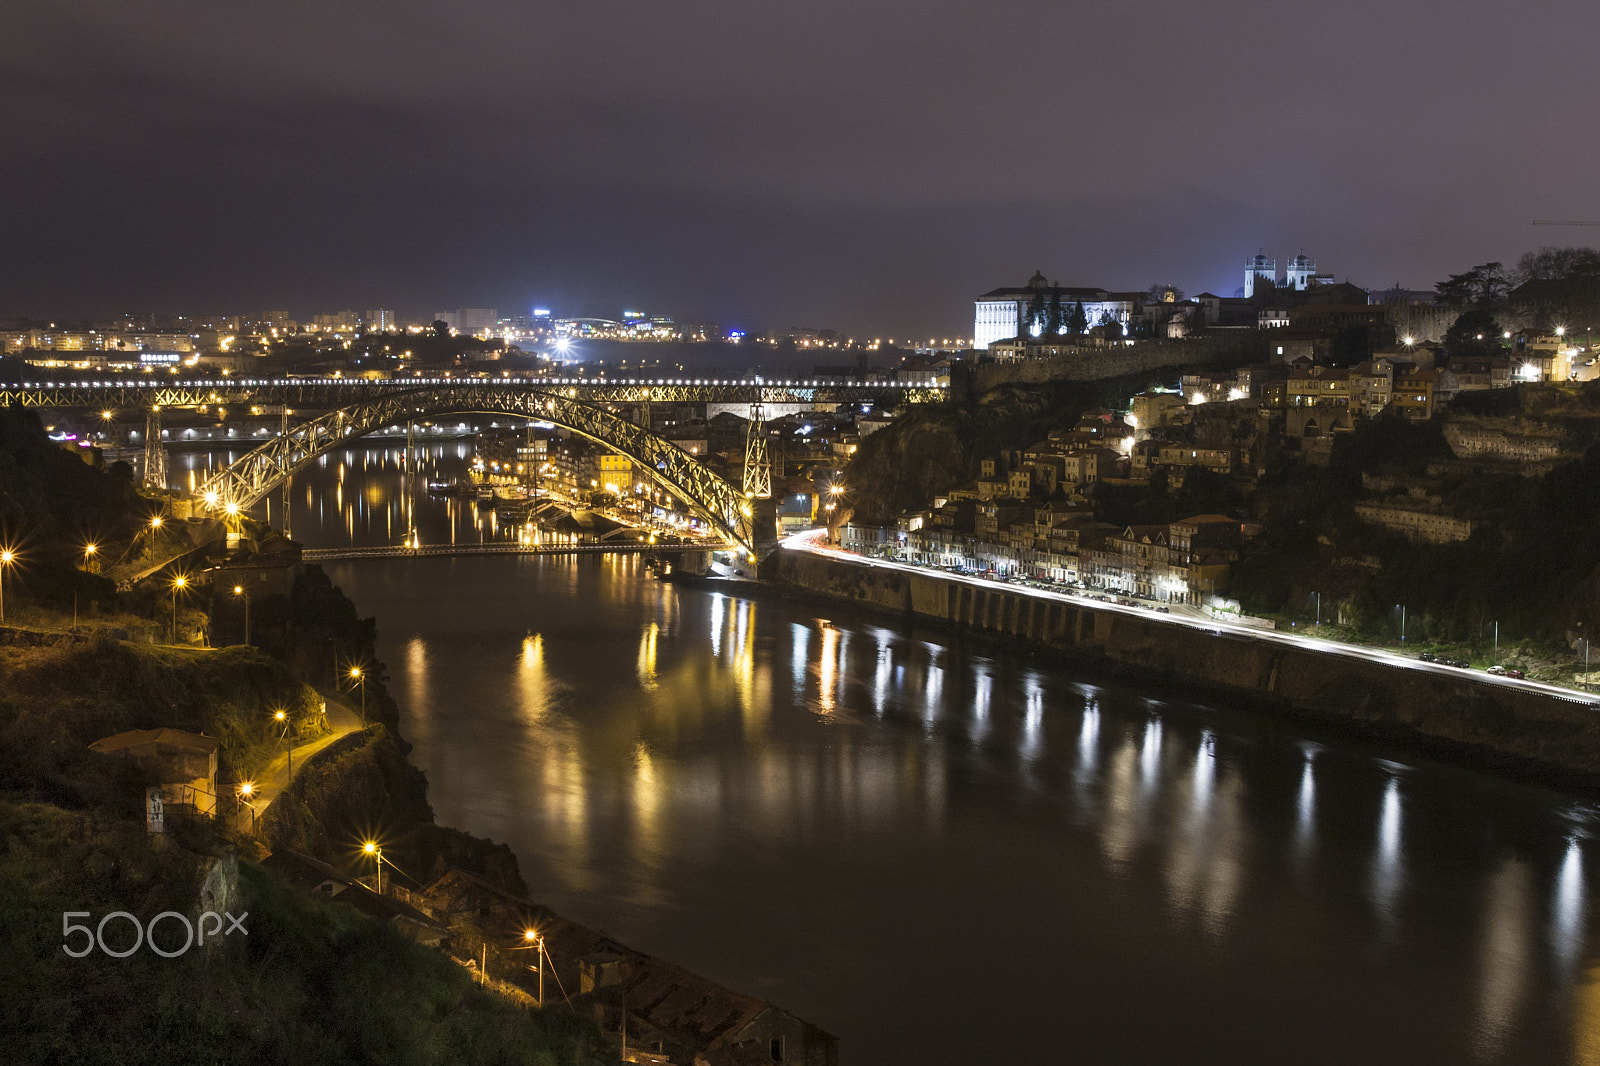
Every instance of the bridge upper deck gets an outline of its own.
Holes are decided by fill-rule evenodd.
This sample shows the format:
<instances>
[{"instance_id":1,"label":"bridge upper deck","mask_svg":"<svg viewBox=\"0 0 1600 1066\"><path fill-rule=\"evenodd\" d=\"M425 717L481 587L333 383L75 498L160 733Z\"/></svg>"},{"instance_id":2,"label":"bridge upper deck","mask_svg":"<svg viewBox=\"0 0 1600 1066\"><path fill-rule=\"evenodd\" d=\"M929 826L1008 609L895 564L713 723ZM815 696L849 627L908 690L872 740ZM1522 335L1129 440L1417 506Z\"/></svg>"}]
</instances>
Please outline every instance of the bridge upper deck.
<instances>
[{"instance_id":1,"label":"bridge upper deck","mask_svg":"<svg viewBox=\"0 0 1600 1066\"><path fill-rule=\"evenodd\" d=\"M221 378L153 380L107 378L103 379L0 384L0 406L110 408L186 407L221 404L283 405L316 408L337 408L406 390L443 386L492 389L523 388L592 403L843 403L891 396L911 402L939 402L947 399L948 387L938 384L848 381L824 379L612 378L493 377L439 377L374 379L312 378L252 379Z\"/></svg>"}]
</instances>

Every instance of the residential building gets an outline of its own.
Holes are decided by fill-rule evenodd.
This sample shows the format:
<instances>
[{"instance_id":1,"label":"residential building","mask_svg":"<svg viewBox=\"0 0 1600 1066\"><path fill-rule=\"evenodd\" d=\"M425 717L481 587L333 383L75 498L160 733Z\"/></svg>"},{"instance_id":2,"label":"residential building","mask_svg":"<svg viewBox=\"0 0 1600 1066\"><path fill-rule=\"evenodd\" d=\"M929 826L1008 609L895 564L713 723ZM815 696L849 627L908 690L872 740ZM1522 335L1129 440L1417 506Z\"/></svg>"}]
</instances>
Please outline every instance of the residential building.
<instances>
[{"instance_id":1,"label":"residential building","mask_svg":"<svg viewBox=\"0 0 1600 1066\"><path fill-rule=\"evenodd\" d=\"M1357 503L1353 510L1357 517L1400 533L1415 542L1441 544L1469 539L1472 531L1472 521L1432 511L1405 507L1384 503Z\"/></svg>"},{"instance_id":2,"label":"residential building","mask_svg":"<svg viewBox=\"0 0 1600 1066\"><path fill-rule=\"evenodd\" d=\"M187 808L199 814L213 815L217 806L217 778L219 741L215 738L171 728L124 731L89 744L90 751L129 759L155 776L162 791L162 801L169 808Z\"/></svg>"}]
</instances>

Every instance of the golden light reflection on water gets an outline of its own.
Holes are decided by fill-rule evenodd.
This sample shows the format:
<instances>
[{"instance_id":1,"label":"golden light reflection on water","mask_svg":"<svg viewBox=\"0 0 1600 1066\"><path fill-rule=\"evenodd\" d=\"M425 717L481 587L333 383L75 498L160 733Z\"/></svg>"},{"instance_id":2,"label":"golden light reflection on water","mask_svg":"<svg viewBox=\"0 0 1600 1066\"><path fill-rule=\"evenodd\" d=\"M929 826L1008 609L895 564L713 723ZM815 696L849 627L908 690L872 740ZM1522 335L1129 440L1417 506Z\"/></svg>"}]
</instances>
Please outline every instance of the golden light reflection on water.
<instances>
[{"instance_id":1,"label":"golden light reflection on water","mask_svg":"<svg viewBox=\"0 0 1600 1066\"><path fill-rule=\"evenodd\" d=\"M995 806L1023 809L1016 840L1076 861L1064 878L1095 876L1133 888L1147 884L1156 905L1139 918L1213 949L1232 936L1247 948L1265 878L1289 869L1285 884L1321 897L1331 881L1352 901L1349 952L1388 963L1417 945L1439 922L1426 845L1441 831L1423 769L1400 767L1387 776L1333 744L1288 750L1272 782L1255 775L1236 730L1115 692L1102 702L1064 672L998 655L991 659L875 625L823 625L782 605L685 592L632 575L627 563L604 559L600 599L627 608L607 615L605 698L556 700L554 692L593 693L593 659L564 653L558 628L523 638L520 627L495 654L502 667L515 663L510 704L527 743L513 747L513 816L528 824L535 869L575 892L613 893L633 904L680 906L685 865L726 863L729 839L754 832L759 850L801 849L820 840L863 848L904 835L916 824L970 826ZM1600 1065L1600 967L1584 968L1587 899L1577 839L1547 861L1502 857L1471 872L1442 903L1458 921L1447 956L1459 964L1452 1035L1457 1059L1497 1062L1516 1058L1536 1025L1570 1036L1573 1062ZM402 643L410 707L432 706L441 733L465 713L442 692L417 697L448 672L420 638ZM586 595L577 564L540 562L541 580ZM1314 965L1327 965L1309 932L1293 945ZM363 486L359 508L382 502ZM475 767L463 758L448 769L469 774ZM464 516L471 503L447 503Z\"/></svg>"},{"instance_id":2,"label":"golden light reflection on water","mask_svg":"<svg viewBox=\"0 0 1600 1066\"><path fill-rule=\"evenodd\" d=\"M1572 1007L1572 1062L1577 1066L1600 1066L1600 965L1588 967L1574 992Z\"/></svg>"},{"instance_id":3,"label":"golden light reflection on water","mask_svg":"<svg viewBox=\"0 0 1600 1066\"><path fill-rule=\"evenodd\" d=\"M648 690L657 688L657 645L660 629L657 622L651 621L641 634L636 666L636 671L641 685Z\"/></svg>"},{"instance_id":4,"label":"golden light reflection on water","mask_svg":"<svg viewBox=\"0 0 1600 1066\"><path fill-rule=\"evenodd\" d=\"M549 684L544 661L543 634L530 634L524 638L517 671L517 687L521 713L525 720L536 724L544 719L549 707Z\"/></svg>"},{"instance_id":5,"label":"golden light reflection on water","mask_svg":"<svg viewBox=\"0 0 1600 1066\"><path fill-rule=\"evenodd\" d=\"M1471 1047L1479 1061L1492 1062L1500 1057L1515 1026L1526 995L1529 972L1534 963L1531 936L1533 926L1531 874L1524 861L1508 856L1490 876L1483 920L1480 927L1478 950L1478 1001L1477 1019Z\"/></svg>"},{"instance_id":6,"label":"golden light reflection on water","mask_svg":"<svg viewBox=\"0 0 1600 1066\"><path fill-rule=\"evenodd\" d=\"M839 652L841 638L839 629L830 624L823 627L819 671L819 713L830 716L836 709L835 690L838 682Z\"/></svg>"},{"instance_id":7,"label":"golden light reflection on water","mask_svg":"<svg viewBox=\"0 0 1600 1066\"><path fill-rule=\"evenodd\" d=\"M766 733L771 711L771 683L769 667L764 660L758 671L756 662L754 633L756 604L750 601L740 601L738 605L737 643L730 668L741 713L746 742L759 740Z\"/></svg>"},{"instance_id":8,"label":"golden light reflection on water","mask_svg":"<svg viewBox=\"0 0 1600 1066\"><path fill-rule=\"evenodd\" d=\"M669 845L662 832L661 821L665 782L657 770L656 762L646 744L641 741L635 746L632 797L634 825L633 842L636 861L647 864L653 869L659 868ZM668 888L656 877L634 877L634 896L635 903L646 904L660 902Z\"/></svg>"}]
</instances>

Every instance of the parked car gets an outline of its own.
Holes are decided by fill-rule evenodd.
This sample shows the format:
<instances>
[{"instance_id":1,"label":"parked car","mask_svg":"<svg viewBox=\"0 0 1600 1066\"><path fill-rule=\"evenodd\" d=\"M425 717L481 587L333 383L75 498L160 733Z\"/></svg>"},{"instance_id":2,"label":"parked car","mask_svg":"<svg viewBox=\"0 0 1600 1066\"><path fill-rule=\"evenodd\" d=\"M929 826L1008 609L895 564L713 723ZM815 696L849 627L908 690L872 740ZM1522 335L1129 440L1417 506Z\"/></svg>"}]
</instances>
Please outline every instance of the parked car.
<instances>
[{"instance_id":1,"label":"parked car","mask_svg":"<svg viewBox=\"0 0 1600 1066\"><path fill-rule=\"evenodd\" d=\"M1437 657L1432 653L1426 652L1421 652L1418 657L1420 661L1433 663L1437 661Z\"/></svg>"},{"instance_id":2,"label":"parked car","mask_svg":"<svg viewBox=\"0 0 1600 1066\"><path fill-rule=\"evenodd\" d=\"M1524 679L1525 677L1524 672L1519 669L1510 668L1506 670L1506 676L1515 679Z\"/></svg>"},{"instance_id":3,"label":"parked car","mask_svg":"<svg viewBox=\"0 0 1600 1066\"><path fill-rule=\"evenodd\" d=\"M1154 608L1159 613L1170 613L1170 608L1165 605L1159 605Z\"/></svg>"},{"instance_id":4,"label":"parked car","mask_svg":"<svg viewBox=\"0 0 1600 1066\"><path fill-rule=\"evenodd\" d=\"M1507 676L1507 671L1504 667L1497 665L1492 665L1486 668L1486 673L1496 676Z\"/></svg>"}]
</instances>

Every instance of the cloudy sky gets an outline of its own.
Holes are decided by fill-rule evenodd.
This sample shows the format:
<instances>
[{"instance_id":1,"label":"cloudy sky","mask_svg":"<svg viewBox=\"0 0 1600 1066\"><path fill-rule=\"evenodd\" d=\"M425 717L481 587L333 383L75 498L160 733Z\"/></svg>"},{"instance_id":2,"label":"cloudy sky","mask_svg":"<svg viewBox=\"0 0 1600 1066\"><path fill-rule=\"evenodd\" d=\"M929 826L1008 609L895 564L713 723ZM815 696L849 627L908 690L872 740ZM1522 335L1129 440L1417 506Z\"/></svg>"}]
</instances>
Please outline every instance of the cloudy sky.
<instances>
[{"instance_id":1,"label":"cloudy sky","mask_svg":"<svg viewBox=\"0 0 1600 1066\"><path fill-rule=\"evenodd\" d=\"M869 335L967 333L973 296L1041 270L1064 283L1141 289L1158 282L1228 293L1242 283L1244 257L1262 249L1282 260L1304 249L1325 270L1365 285L1427 287L1446 273L1549 243L1594 243L1600 231L1531 227L1532 219L1600 219L1591 60L1600 6L1575 0L1425 2L1418 0L1139 2L640 0L204 0L9 0L0 7L0 315L392 307L413 315L463 305L612 315L625 306L749 326L830 325Z\"/></svg>"}]
</instances>

